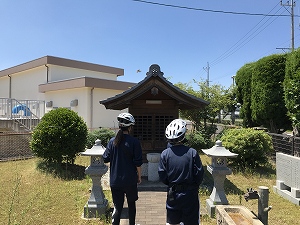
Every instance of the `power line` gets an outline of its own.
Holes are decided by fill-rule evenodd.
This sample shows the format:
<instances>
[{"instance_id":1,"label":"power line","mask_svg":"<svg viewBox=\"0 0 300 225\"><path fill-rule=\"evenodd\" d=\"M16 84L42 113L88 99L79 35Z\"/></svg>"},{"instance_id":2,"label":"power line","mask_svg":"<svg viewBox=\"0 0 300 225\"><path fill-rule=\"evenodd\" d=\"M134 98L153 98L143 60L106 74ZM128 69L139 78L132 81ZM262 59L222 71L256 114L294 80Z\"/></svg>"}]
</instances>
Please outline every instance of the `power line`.
<instances>
[{"instance_id":1,"label":"power line","mask_svg":"<svg viewBox=\"0 0 300 225\"><path fill-rule=\"evenodd\" d=\"M255 13L239 12L231 11L215 10L199 8L189 7L185 6L181 6L169 4L159 3L150 1L140 0L132 0L132 1L161 6L168 7L190 10L209 12L214 13L233 14L237 15L258 16L263 16L264 18L245 35L228 50L212 62L212 66L213 66L219 63L224 60L244 46L248 43L255 37L264 30L271 24L279 17L290 17L292 14L292 18L296 17L300 17L299 15L294 15L294 11L290 12L287 10L290 14L288 15L283 14L283 12L280 14L276 14L281 10L277 10L275 14L270 14L273 10L273 9L277 7L278 3L268 14L260 13ZM247 35L259 25L266 17L269 17L266 22L265 22L260 26L251 34L247 37ZM209 70L210 68L208 63L207 62L207 67L203 68L206 71L208 75L207 82L209 82ZM293 5L289 5L289 1L286 6L292 6L292 11L296 1L294 0ZM268 23L270 19L270 17L277 17L272 20L272 21ZM282 1L280 1L281 3L282 5Z\"/></svg>"},{"instance_id":2,"label":"power line","mask_svg":"<svg viewBox=\"0 0 300 225\"><path fill-rule=\"evenodd\" d=\"M278 17L269 22L269 20L272 18L268 18L262 25L261 23L267 18L265 17L261 20L248 32L238 41L231 47L220 56L211 62L212 67L213 66L219 63L233 54L244 46L248 43L259 34L264 30L277 19L280 15L277 14ZM277 6L277 5L269 12L269 13L273 11ZM279 9L275 12L277 13L281 10ZM260 24L261 24L257 29L256 27ZM251 31L255 30L254 31L254 32Z\"/></svg>"},{"instance_id":3,"label":"power line","mask_svg":"<svg viewBox=\"0 0 300 225\"><path fill-rule=\"evenodd\" d=\"M134 1L149 4L157 5L162 6L176 8L191 10L209 12L215 13L232 14L240 15L257 16L275 17L281 16L282 17L286 17L291 15L276 15L270 14L256 13L238 12L231 11L215 10L199 8L190 7L174 5L170 4L166 4L154 2L141 0L131 0ZM300 17L300 16L296 16L295 14L296 17Z\"/></svg>"},{"instance_id":4,"label":"power line","mask_svg":"<svg viewBox=\"0 0 300 225\"><path fill-rule=\"evenodd\" d=\"M265 17L242 38L228 50L215 60L211 62L213 66L217 64L225 59L234 53L245 45L249 42L260 33L268 26L276 20L280 15L277 15L277 14L280 10L279 8L276 12L277 18L275 18L270 22L267 24L267 23L270 19L269 17L266 22L265 22L261 25L251 34L247 37L245 37L267 17ZM280 4L278 4L268 13L270 13ZM216 78L216 80L221 78L227 76L226 74L225 76L223 76ZM239 45L237 44L241 42L241 41L243 42ZM281 4L283 3L281 2L280 2ZM242 39L246 38L245 39L245 40ZM283 11L281 14L282 15ZM265 25L266 23L267 25ZM256 33L257 32L259 33Z\"/></svg>"}]
</instances>

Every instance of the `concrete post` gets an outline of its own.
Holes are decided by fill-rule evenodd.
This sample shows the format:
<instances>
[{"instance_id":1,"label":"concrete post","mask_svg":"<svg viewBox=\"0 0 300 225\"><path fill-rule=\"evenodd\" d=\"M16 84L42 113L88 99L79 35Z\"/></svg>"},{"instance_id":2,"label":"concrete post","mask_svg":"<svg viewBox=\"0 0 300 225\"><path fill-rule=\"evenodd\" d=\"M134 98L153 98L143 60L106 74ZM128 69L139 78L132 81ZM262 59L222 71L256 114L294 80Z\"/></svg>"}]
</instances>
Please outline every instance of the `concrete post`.
<instances>
[{"instance_id":1,"label":"concrete post","mask_svg":"<svg viewBox=\"0 0 300 225\"><path fill-rule=\"evenodd\" d=\"M269 197L269 188L265 186L259 186L258 189L259 187L258 194L259 192L258 207L258 217L261 222L265 225L268 225L268 211L273 207L269 206L268 207Z\"/></svg>"}]
</instances>

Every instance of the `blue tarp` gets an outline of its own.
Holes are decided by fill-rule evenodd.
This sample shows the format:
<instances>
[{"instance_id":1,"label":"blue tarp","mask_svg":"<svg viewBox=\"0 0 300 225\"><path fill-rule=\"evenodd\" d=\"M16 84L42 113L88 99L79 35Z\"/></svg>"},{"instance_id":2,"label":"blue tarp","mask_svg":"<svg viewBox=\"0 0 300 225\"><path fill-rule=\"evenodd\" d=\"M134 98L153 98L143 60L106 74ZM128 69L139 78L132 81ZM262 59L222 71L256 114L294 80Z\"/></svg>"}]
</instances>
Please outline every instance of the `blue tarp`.
<instances>
[{"instance_id":1,"label":"blue tarp","mask_svg":"<svg viewBox=\"0 0 300 225\"><path fill-rule=\"evenodd\" d=\"M22 104L23 105L19 105L15 106L12 110L12 113L15 114L19 113L19 111L23 110L24 114L24 116L30 116L31 114L30 110L27 106Z\"/></svg>"}]
</instances>

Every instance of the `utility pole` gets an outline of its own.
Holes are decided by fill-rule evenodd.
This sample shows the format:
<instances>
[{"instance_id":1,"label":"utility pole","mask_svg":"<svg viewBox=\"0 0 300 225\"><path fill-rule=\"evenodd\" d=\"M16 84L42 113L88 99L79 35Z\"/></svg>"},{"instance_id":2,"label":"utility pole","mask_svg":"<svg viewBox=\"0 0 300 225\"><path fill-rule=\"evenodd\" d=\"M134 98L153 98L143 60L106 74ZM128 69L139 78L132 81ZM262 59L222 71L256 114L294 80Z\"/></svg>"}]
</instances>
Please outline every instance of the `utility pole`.
<instances>
[{"instance_id":1,"label":"utility pole","mask_svg":"<svg viewBox=\"0 0 300 225\"><path fill-rule=\"evenodd\" d=\"M232 85L234 88L235 84L235 75L234 75L230 78L232 78Z\"/></svg>"},{"instance_id":2,"label":"utility pole","mask_svg":"<svg viewBox=\"0 0 300 225\"><path fill-rule=\"evenodd\" d=\"M206 84L207 82L207 87L209 87L209 71L210 69L208 61L207 63L207 67L203 67L203 68L207 73L207 79Z\"/></svg>"},{"instance_id":3,"label":"utility pole","mask_svg":"<svg viewBox=\"0 0 300 225\"><path fill-rule=\"evenodd\" d=\"M291 50L294 51L294 12L295 2L294 0L288 1L286 1L288 2L284 4L283 5L282 0L280 2L282 6L287 6L291 7L291 12L290 10L291 18Z\"/></svg>"}]
</instances>

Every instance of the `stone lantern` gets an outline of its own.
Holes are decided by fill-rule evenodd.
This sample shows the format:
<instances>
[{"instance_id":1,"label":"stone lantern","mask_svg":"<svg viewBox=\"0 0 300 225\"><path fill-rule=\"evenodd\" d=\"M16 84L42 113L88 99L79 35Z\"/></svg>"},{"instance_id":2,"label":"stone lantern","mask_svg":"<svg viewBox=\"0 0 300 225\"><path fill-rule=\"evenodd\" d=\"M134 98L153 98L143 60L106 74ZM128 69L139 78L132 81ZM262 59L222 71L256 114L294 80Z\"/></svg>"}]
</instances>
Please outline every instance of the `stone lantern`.
<instances>
[{"instance_id":1,"label":"stone lantern","mask_svg":"<svg viewBox=\"0 0 300 225\"><path fill-rule=\"evenodd\" d=\"M86 156L91 156L90 166L85 169L85 173L91 177L92 181L92 186L90 198L84 207L84 211L83 218L94 218L99 217L103 214L105 214L108 204L108 202L104 195L101 184L101 177L107 172L108 168L104 163L102 156L106 148L101 144L101 142L98 138L95 143L91 149L87 149L86 151L81 153L81 155Z\"/></svg>"},{"instance_id":2,"label":"stone lantern","mask_svg":"<svg viewBox=\"0 0 300 225\"><path fill-rule=\"evenodd\" d=\"M227 167L227 158L230 158L237 157L238 154L233 153L228 150L224 147L223 148L222 143L219 139L211 149L201 150L212 159L211 163L212 164L207 166L207 170L211 173L214 181L214 187L209 199L206 200L206 204L210 217L213 217L215 213L215 206L218 205L228 205L228 201L225 194L224 189L224 183L226 176L226 175L230 175L232 173L231 169Z\"/></svg>"}]
</instances>

